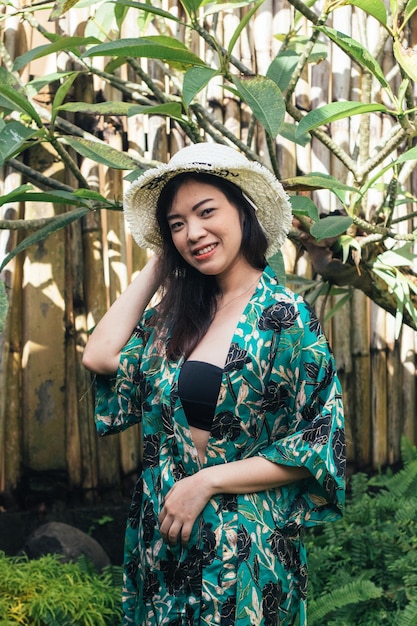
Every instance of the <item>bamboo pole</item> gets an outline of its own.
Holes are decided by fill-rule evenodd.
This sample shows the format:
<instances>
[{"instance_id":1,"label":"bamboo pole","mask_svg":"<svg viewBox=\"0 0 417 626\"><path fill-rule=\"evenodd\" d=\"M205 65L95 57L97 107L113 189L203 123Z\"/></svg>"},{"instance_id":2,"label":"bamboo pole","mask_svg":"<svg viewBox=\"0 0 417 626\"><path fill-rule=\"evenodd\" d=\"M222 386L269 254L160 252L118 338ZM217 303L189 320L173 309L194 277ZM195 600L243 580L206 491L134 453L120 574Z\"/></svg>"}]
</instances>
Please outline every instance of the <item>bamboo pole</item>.
<instances>
[{"instance_id":1,"label":"bamboo pole","mask_svg":"<svg viewBox=\"0 0 417 626\"><path fill-rule=\"evenodd\" d=\"M0 491L8 493L17 488L21 475L22 437L21 384L21 297L22 257L20 256L11 261L2 272L1 277L6 287L8 298L9 307L4 330L0 335ZM21 184L21 175L15 172L9 172L4 168L4 185L2 185L2 193L7 194ZM2 233L0 239L1 244L0 253L0 259L18 243L19 238L16 232ZM13 214L19 219L22 207L18 203L1 207L1 214L11 219Z\"/></svg>"},{"instance_id":2,"label":"bamboo pole","mask_svg":"<svg viewBox=\"0 0 417 626\"><path fill-rule=\"evenodd\" d=\"M371 377L372 419L372 457L374 467L381 467L387 464L388 456L387 441L389 416L388 411L388 390L387 357L385 335L386 313L371 302Z\"/></svg>"},{"instance_id":3,"label":"bamboo pole","mask_svg":"<svg viewBox=\"0 0 417 626\"><path fill-rule=\"evenodd\" d=\"M352 409L354 418L352 422L355 450L355 459L357 467L366 468L371 466L372 462L371 450L372 446L371 439L372 434L371 427L371 400L370 377L371 370L370 363L368 318L369 320L369 304L367 298L360 292L355 292L352 299L352 364L353 370L352 391L354 402Z\"/></svg>"},{"instance_id":4,"label":"bamboo pole","mask_svg":"<svg viewBox=\"0 0 417 626\"><path fill-rule=\"evenodd\" d=\"M30 470L44 471L65 469L65 430L64 426L65 384L65 356L64 343L65 329L63 321L65 303L62 289L65 273L64 235L62 231L53 234L47 239L28 249L24 254L22 299L23 303L22 333L23 351L23 390L22 397L23 419L23 465ZM45 172L52 177L59 177L63 175L63 164L56 161L56 156L44 147L31 152L31 166L35 169L39 169L39 160L50 161L50 168ZM51 204L46 207L37 203L27 203L25 207L25 219L33 219L43 216L48 211L50 215L57 214L62 211L61 207L55 209Z\"/></svg>"},{"instance_id":5,"label":"bamboo pole","mask_svg":"<svg viewBox=\"0 0 417 626\"><path fill-rule=\"evenodd\" d=\"M332 43L331 46L331 66L333 70L331 77L331 98L327 101L345 101L350 99L350 85L351 69L352 63L350 58L339 47ZM350 124L349 119L343 119L332 123L331 128L331 132L332 138L337 145L342 147L347 152L349 152L350 134ZM333 29L342 31L347 35L351 35L350 28L352 21L352 6L346 6L333 13ZM333 155L330 156L330 166L328 171L338 180L345 181L347 176L346 167ZM328 203L329 210L333 211L340 208L340 203L334 194L328 194Z\"/></svg>"},{"instance_id":6,"label":"bamboo pole","mask_svg":"<svg viewBox=\"0 0 417 626\"><path fill-rule=\"evenodd\" d=\"M65 396L66 402L65 410L66 442L66 461L69 491L73 494L81 491L82 483L82 461L79 422L79 391L76 374L77 368L77 346L78 342L76 321L77 313L75 309L78 302L82 302L83 298L75 284L82 275L78 270L83 269L79 267L78 261L82 255L80 248L81 240L81 229L78 223L65 230L65 322L66 334L65 349L66 357L65 361L66 367L65 386L66 392ZM82 298L76 298L78 294Z\"/></svg>"}]
</instances>

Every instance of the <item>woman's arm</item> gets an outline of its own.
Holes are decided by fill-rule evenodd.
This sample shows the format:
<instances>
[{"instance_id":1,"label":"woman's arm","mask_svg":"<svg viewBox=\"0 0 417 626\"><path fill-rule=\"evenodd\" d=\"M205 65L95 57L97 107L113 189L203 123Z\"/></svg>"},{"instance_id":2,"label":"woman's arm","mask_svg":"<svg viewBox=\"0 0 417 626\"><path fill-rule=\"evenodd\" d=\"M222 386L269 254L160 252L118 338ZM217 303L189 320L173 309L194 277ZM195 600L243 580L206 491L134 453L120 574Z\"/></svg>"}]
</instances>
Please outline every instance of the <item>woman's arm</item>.
<instances>
[{"instance_id":1,"label":"woman's arm","mask_svg":"<svg viewBox=\"0 0 417 626\"><path fill-rule=\"evenodd\" d=\"M147 305L159 286L159 257L153 256L135 279L113 304L97 325L89 339L83 354L83 365L97 374L113 374L117 371L121 350L130 338L134 328L142 316Z\"/></svg>"},{"instance_id":2,"label":"woman's arm","mask_svg":"<svg viewBox=\"0 0 417 626\"><path fill-rule=\"evenodd\" d=\"M221 493L233 494L252 493L282 486L310 476L310 472L305 467L293 467L277 464L259 456L204 468L192 476L187 477L177 482L167 494L164 505L159 517L161 534L166 541L175 545L180 538L183 543L188 542L195 521L213 495Z\"/></svg>"}]
</instances>

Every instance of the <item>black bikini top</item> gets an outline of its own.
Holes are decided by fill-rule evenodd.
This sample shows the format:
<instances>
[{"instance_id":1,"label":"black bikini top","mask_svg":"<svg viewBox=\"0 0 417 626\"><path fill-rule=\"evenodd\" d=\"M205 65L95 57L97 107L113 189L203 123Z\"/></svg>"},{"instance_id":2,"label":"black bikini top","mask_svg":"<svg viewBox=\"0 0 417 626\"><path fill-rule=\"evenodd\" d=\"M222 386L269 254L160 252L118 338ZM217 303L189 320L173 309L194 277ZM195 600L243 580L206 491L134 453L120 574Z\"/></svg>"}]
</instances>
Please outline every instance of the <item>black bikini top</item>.
<instances>
[{"instance_id":1,"label":"black bikini top","mask_svg":"<svg viewBox=\"0 0 417 626\"><path fill-rule=\"evenodd\" d=\"M180 399L189 425L203 430L210 431L218 398L221 382L223 370L221 368L209 363L191 360L183 362L178 382L178 390Z\"/></svg>"}]
</instances>

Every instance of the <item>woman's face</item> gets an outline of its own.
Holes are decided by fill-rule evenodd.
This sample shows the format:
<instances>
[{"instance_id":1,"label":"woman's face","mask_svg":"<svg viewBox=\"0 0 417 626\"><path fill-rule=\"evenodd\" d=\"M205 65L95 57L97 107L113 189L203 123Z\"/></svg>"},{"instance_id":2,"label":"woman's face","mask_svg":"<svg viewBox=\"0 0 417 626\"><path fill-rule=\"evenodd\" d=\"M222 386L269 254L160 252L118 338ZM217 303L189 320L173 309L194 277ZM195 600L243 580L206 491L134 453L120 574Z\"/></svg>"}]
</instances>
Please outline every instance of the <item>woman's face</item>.
<instances>
[{"instance_id":1,"label":"woman's face","mask_svg":"<svg viewBox=\"0 0 417 626\"><path fill-rule=\"evenodd\" d=\"M178 190L173 200L172 205L167 214L167 218L174 245L185 261L204 274L220 276L225 274L237 265L244 262L241 253L242 231L242 221L238 210L217 187L191 179L185 181Z\"/></svg>"}]
</instances>

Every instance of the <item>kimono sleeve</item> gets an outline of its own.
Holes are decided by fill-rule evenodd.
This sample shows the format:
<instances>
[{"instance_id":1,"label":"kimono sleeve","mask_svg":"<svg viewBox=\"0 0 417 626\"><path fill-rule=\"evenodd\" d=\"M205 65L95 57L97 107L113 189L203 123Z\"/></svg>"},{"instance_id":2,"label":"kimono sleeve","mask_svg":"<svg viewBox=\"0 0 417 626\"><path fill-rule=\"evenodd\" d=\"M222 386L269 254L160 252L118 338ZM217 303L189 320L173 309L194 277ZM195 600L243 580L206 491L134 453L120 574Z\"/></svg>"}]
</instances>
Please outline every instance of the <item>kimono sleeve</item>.
<instances>
[{"instance_id":1,"label":"kimono sleeve","mask_svg":"<svg viewBox=\"0 0 417 626\"><path fill-rule=\"evenodd\" d=\"M140 393L140 387L138 383L138 372L143 350L149 336L149 329L141 322L135 329L133 334L128 342L122 350L117 372L115 376L96 375L95 388L95 422L97 431L100 436L120 432L131 426L140 422L142 417Z\"/></svg>"},{"instance_id":2,"label":"kimono sleeve","mask_svg":"<svg viewBox=\"0 0 417 626\"><path fill-rule=\"evenodd\" d=\"M325 521L334 521L342 515L345 498L345 468L346 464L343 408L341 389L333 356L317 319L308 305L300 306L301 331L299 340L292 350L297 356L294 362L294 377L292 399L288 404L288 429L285 435L261 451L260 455L273 462L295 467L306 467L312 476L296 484L282 489L288 491L287 497L293 498L289 520L299 525L312 526ZM281 356L277 357L276 370L280 368Z\"/></svg>"}]
</instances>

